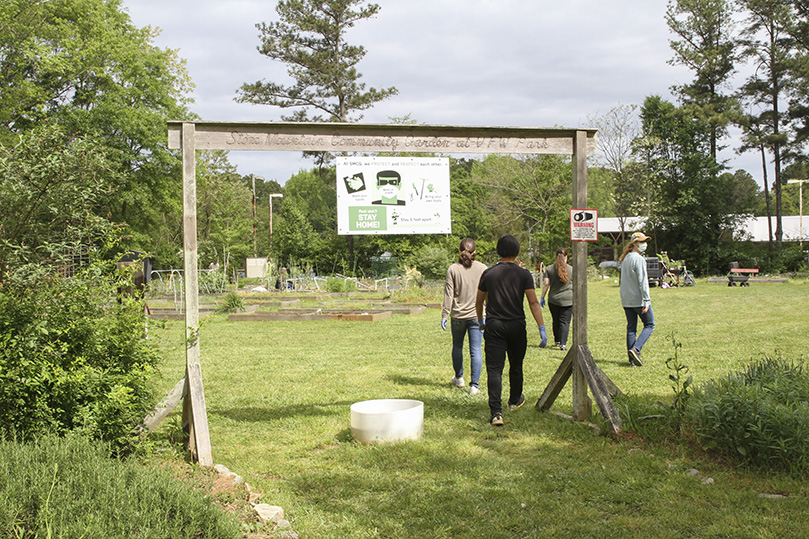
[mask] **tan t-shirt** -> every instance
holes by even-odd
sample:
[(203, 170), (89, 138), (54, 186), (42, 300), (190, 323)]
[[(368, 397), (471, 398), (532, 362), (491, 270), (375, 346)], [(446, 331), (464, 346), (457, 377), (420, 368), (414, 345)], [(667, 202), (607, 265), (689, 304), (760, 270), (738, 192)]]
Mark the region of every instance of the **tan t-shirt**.
[(476, 319), (475, 303), (480, 276), (488, 266), (478, 261), (474, 261), (470, 267), (464, 267), (459, 261), (453, 264), (448, 268), (444, 292), (444, 297), (442, 313), (442, 319), (450, 318), (460, 320)]

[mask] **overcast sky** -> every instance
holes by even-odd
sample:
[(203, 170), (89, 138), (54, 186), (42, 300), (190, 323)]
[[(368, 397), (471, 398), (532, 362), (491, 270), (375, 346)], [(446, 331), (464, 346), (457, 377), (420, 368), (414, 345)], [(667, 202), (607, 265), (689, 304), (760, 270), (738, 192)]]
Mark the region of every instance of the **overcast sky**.
[[(540, 127), (592, 127), (588, 119), (605, 113), (617, 105), (642, 104), (645, 97), (655, 94), (671, 100), (670, 86), (689, 82), (693, 75), (682, 67), (667, 64), (673, 55), (669, 45), (670, 33), (664, 19), (666, 0), (376, 0), (382, 9), (374, 19), (361, 21), (348, 35), (348, 42), (366, 47), (367, 54), (358, 67), (368, 87), (396, 87), (400, 93), (366, 111), (361, 122), (380, 123), (407, 116), (423, 124)], [(193, 111), (206, 121), (278, 121), (289, 112), (270, 106), (235, 103), (234, 99), (241, 84), (263, 79), (288, 84), (285, 66), (260, 55), (257, 23), (277, 20), (274, 0), (123, 0), (135, 25), (161, 28), (156, 45), (180, 50), (195, 85)], [(313, 165), (297, 152), (234, 152), (229, 155), (241, 175), (254, 174), (284, 183), (289, 176)], [(745, 168), (761, 183), (760, 158), (751, 152), (738, 157), (730, 148), (722, 155), (730, 160), (731, 170)]]

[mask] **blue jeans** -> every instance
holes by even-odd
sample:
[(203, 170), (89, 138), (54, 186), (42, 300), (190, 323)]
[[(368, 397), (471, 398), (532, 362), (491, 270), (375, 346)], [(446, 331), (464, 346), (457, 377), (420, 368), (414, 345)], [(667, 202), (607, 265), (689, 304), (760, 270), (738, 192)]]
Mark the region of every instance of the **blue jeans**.
[[(642, 313), (642, 308), (639, 307), (631, 308), (624, 307), (627, 320), (627, 350), (634, 348), (639, 353), (651, 335), (655, 327), (653, 311), (650, 305), (646, 313)], [(639, 336), (637, 330), (638, 317), (643, 323), (643, 328)]]
[(481, 351), (482, 335), (477, 319), (461, 320), (451, 319), (451, 330), (453, 342), (452, 349), (452, 360), (456, 378), (462, 378), (463, 374), (463, 346), (465, 337), (468, 333), (469, 341), (469, 350), (471, 358), (471, 381), (469, 385), (478, 386), (482, 368), (482, 358)]

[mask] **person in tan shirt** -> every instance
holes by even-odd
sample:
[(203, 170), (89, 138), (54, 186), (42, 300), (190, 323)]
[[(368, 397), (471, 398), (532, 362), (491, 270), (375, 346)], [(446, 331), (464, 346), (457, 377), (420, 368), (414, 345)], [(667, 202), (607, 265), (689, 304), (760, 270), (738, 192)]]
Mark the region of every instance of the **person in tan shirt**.
[(476, 313), (475, 304), (478, 284), (481, 275), (487, 268), (483, 263), (476, 261), (476, 244), (472, 238), (464, 238), (459, 245), (459, 260), (448, 268), (444, 291), (441, 326), (443, 330), (447, 330), (447, 321), (451, 319), (452, 347), (451, 354), (454, 372), (450, 383), (457, 387), (465, 387), (464, 377), (463, 346), (467, 334), (471, 361), (470, 395), (479, 393), (479, 381), (482, 368), (482, 356), (481, 352), (482, 334)]

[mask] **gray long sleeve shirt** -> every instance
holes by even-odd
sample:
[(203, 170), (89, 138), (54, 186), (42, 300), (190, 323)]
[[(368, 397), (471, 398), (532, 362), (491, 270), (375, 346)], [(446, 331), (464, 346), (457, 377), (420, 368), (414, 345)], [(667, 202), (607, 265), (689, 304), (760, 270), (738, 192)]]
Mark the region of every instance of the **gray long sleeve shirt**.
[(627, 254), (620, 266), (621, 275), (620, 292), (622, 306), (629, 308), (646, 307), (651, 305), (651, 301), (649, 287), (647, 270), (645, 258), (640, 254), (634, 251)]

